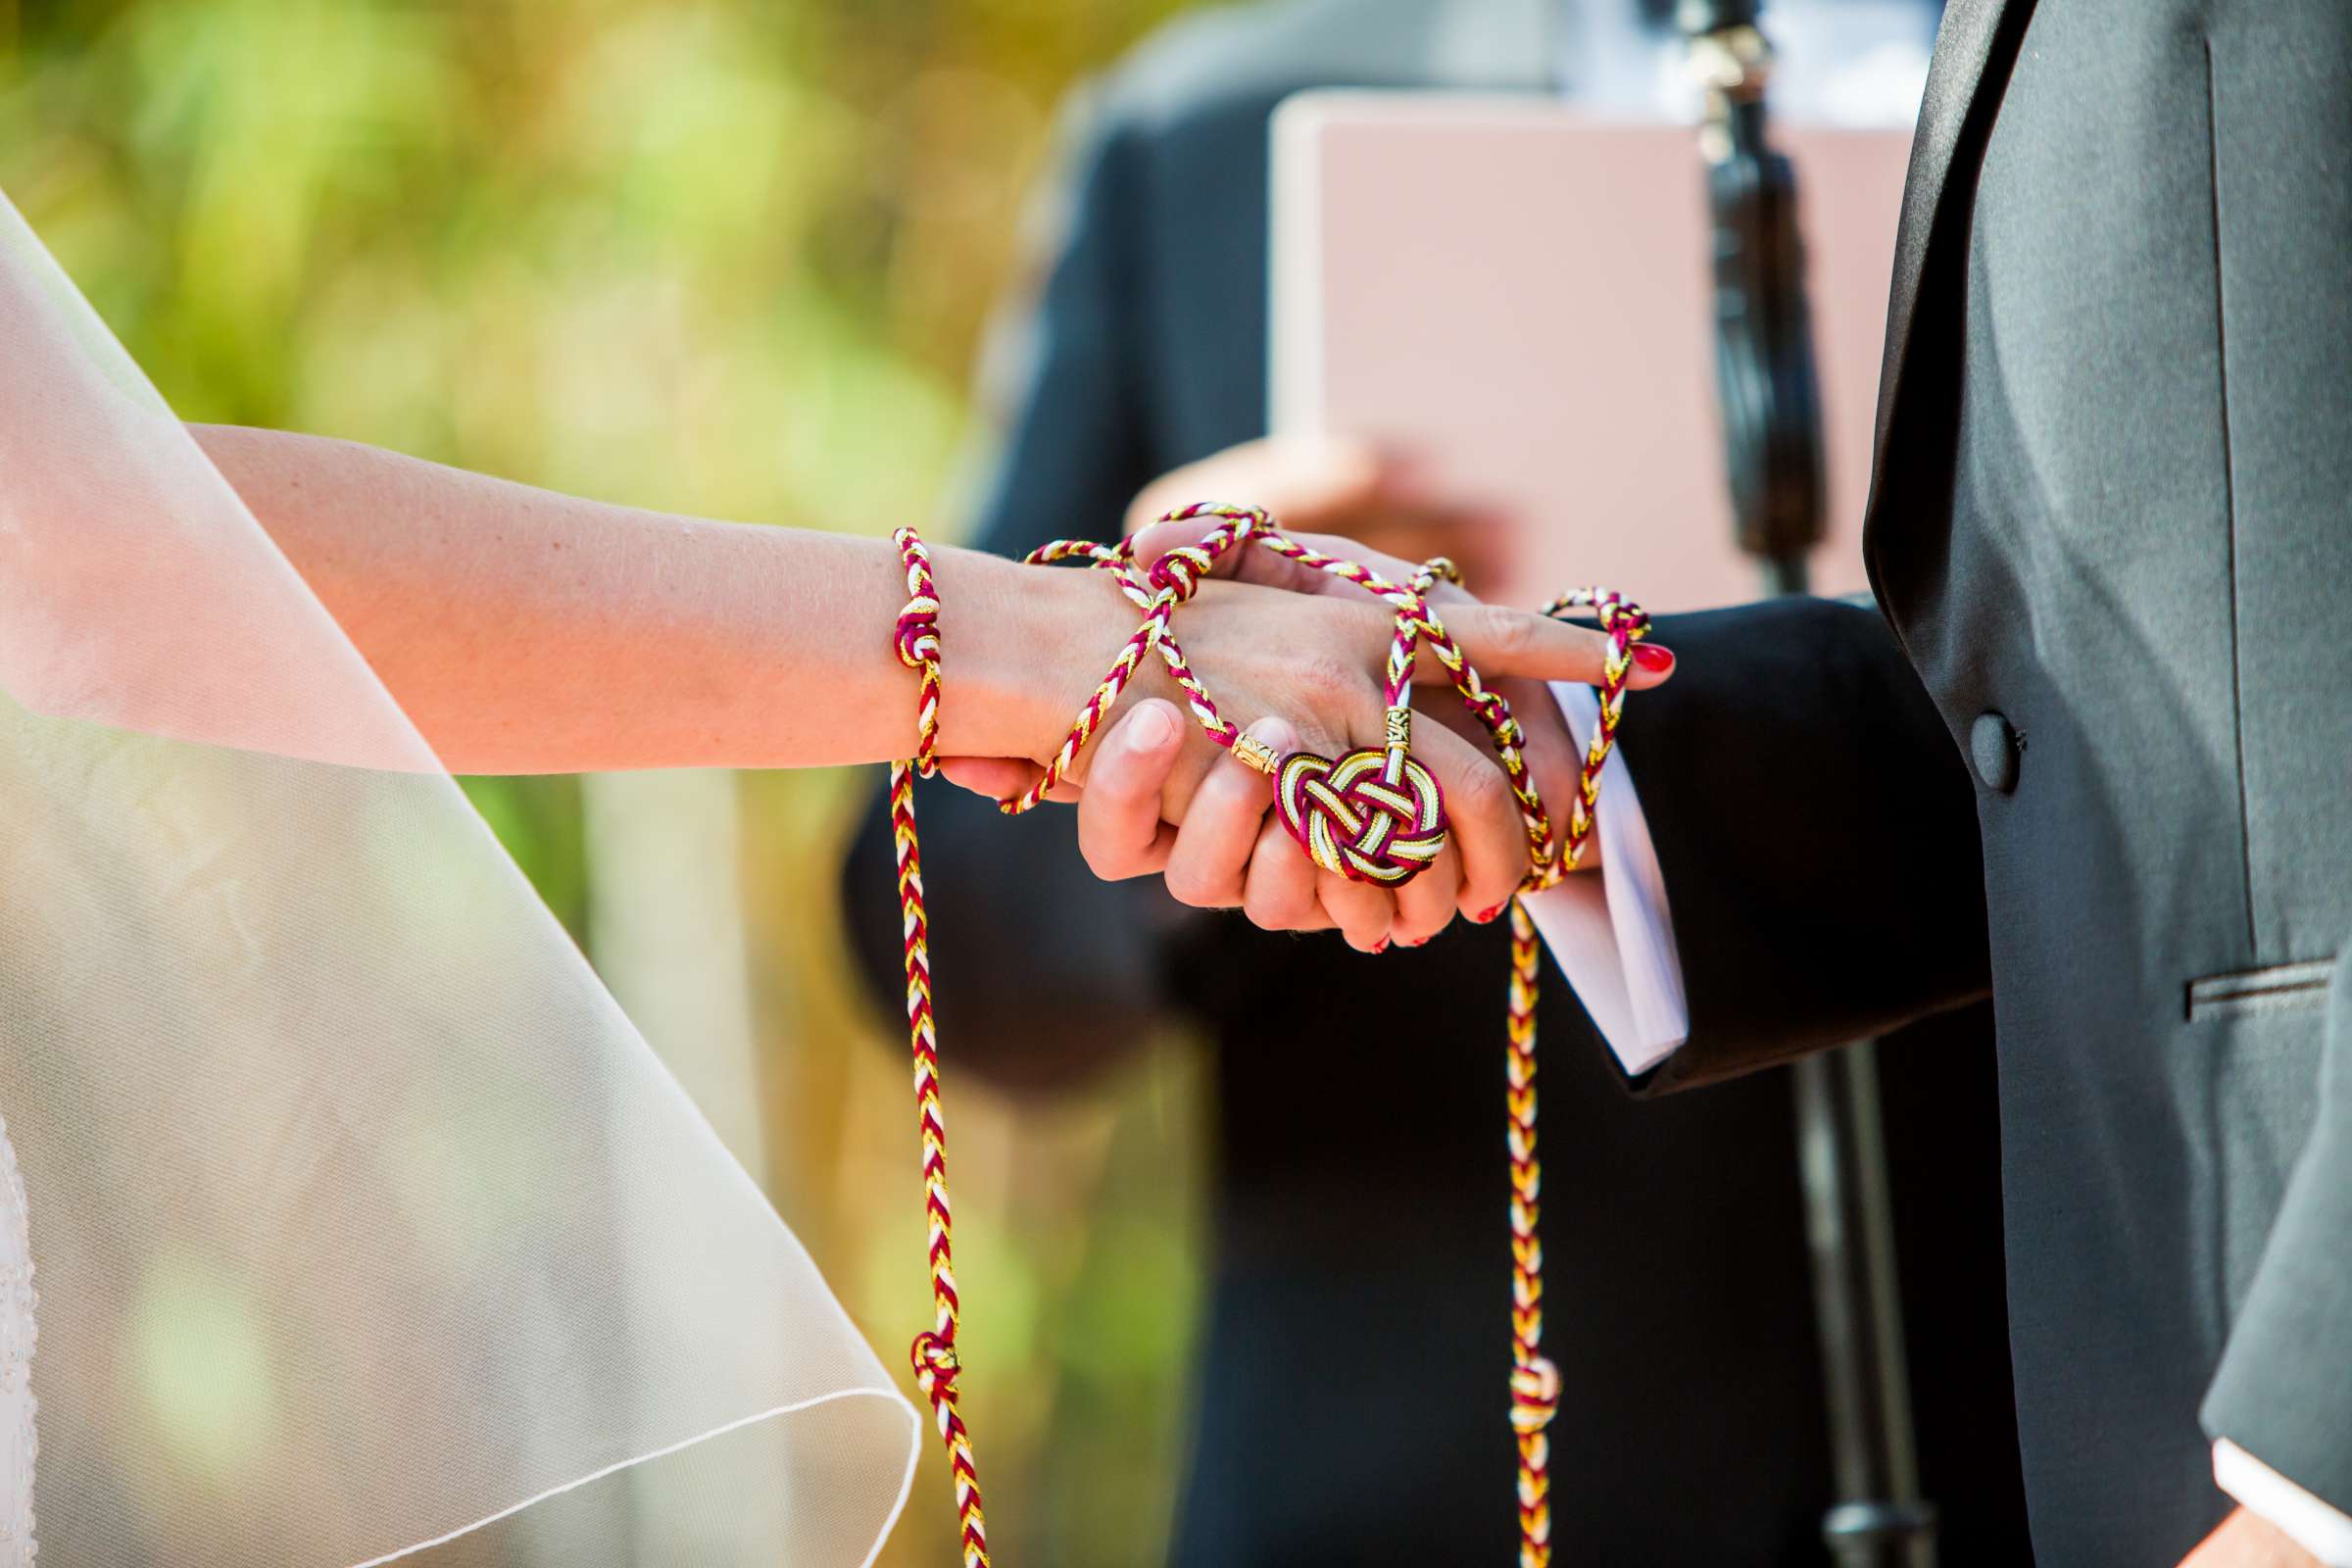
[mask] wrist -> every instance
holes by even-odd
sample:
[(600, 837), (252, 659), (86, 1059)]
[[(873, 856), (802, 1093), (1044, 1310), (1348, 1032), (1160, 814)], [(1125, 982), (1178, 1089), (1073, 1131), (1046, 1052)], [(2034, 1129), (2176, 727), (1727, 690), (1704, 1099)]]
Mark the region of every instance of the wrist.
[(940, 590), (943, 679), (941, 749), (944, 755), (1044, 759), (1052, 754), (1140, 617), (1103, 573), (1069, 567), (1034, 567), (968, 550), (937, 552), (936, 574)]

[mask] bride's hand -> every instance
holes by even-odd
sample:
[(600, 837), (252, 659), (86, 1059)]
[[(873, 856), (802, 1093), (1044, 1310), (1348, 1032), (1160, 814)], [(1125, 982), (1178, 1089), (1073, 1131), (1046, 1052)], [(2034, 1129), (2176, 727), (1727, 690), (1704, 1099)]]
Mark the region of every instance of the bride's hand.
[[(1175, 897), (1200, 906), (1242, 906), (1257, 924), (1285, 930), (1337, 924), (1352, 944), (1371, 952), (1394, 940), (1423, 942), (1460, 911), (1478, 913), (1504, 903), (1527, 870), (1526, 836), (1504, 775), (1481, 743), (1426, 722), (1415, 731), (1414, 752), (1441, 784), (1450, 821), (1449, 845), (1430, 869), (1395, 892), (1317, 870), (1270, 814), (1267, 780), (1210, 743), (1192, 719), (1162, 700), (1176, 692), (1154, 660), (1057, 798), (1081, 800), (1081, 844), (1097, 873), (1112, 877), (1163, 872)], [(1386, 719), (1381, 681), (1394, 624), (1387, 609), (1350, 587), (1347, 596), (1283, 592), (1294, 584), (1276, 577), (1268, 582), (1209, 583), (1176, 614), (1178, 636), (1221, 710), (1281, 753), (1302, 748), (1330, 757), (1381, 743)], [(1605, 641), (1599, 634), (1529, 613), (1478, 605), (1464, 599), (1446, 618), (1470, 661), (1489, 676), (1598, 681)], [(1028, 762), (964, 759), (947, 764), (952, 779), (1000, 799), (1029, 785), (1037, 770)], [(1431, 660), (1423, 678), (1444, 678)], [(1375, 569), (1407, 569), (1381, 559)]]

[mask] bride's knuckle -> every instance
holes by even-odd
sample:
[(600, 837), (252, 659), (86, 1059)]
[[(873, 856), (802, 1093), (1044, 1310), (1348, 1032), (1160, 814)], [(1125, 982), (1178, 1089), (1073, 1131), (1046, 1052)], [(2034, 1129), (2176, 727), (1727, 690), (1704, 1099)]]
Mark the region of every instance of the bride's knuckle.
[(1483, 611), (1484, 640), (1490, 657), (1499, 662), (1518, 661), (1533, 653), (1538, 645), (1539, 624), (1535, 617), (1513, 610), (1486, 607)]
[(1482, 760), (1468, 768), (1454, 787), (1455, 814), (1485, 822), (1507, 812), (1509, 791), (1507, 778), (1495, 765)]
[(1299, 693), (1318, 711), (1327, 711), (1335, 706), (1360, 694), (1363, 678), (1349, 663), (1332, 655), (1317, 652), (1306, 656), (1298, 662), (1296, 678)]

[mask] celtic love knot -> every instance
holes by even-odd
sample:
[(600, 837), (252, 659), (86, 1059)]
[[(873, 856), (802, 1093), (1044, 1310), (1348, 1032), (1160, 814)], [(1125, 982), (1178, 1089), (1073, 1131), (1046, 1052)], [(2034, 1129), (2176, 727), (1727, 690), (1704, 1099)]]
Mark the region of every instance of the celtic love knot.
[(1309, 752), (1295, 752), (1279, 760), (1274, 774), (1274, 804), (1278, 818), (1319, 867), (1356, 879), (1386, 886), (1398, 886), (1427, 868), (1446, 843), (1447, 827), (1441, 790), (1426, 767), (1407, 754), (1409, 709), (1391, 709), (1391, 744), (1385, 748), (1352, 750), (1335, 761)]

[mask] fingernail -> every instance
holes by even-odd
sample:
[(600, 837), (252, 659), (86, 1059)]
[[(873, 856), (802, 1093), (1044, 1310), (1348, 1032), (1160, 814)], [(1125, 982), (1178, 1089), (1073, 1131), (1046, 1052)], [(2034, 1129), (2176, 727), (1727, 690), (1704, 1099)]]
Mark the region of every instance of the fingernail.
[(1650, 672), (1665, 673), (1674, 667), (1677, 658), (1669, 648), (1659, 644), (1644, 642), (1634, 645), (1631, 651), (1631, 656), (1635, 662)]
[(1502, 912), (1503, 905), (1497, 905), (1479, 912), (1472, 917), (1478, 923), (1491, 923)]
[(1285, 720), (1267, 715), (1248, 726), (1248, 733), (1271, 747), (1279, 754), (1294, 749), (1297, 743), (1295, 734)]
[(1391, 938), (1383, 937), (1371, 951), (1375, 955), (1386, 953), (1392, 944)]
[(1131, 744), (1139, 751), (1155, 751), (1169, 745), (1176, 737), (1175, 716), (1163, 706), (1152, 704), (1140, 710), (1135, 716), (1130, 731)]
[(1407, 945), (1412, 948), (1416, 949), (1426, 945), (1430, 938), (1425, 936), (1423, 938), (1411, 940)]

